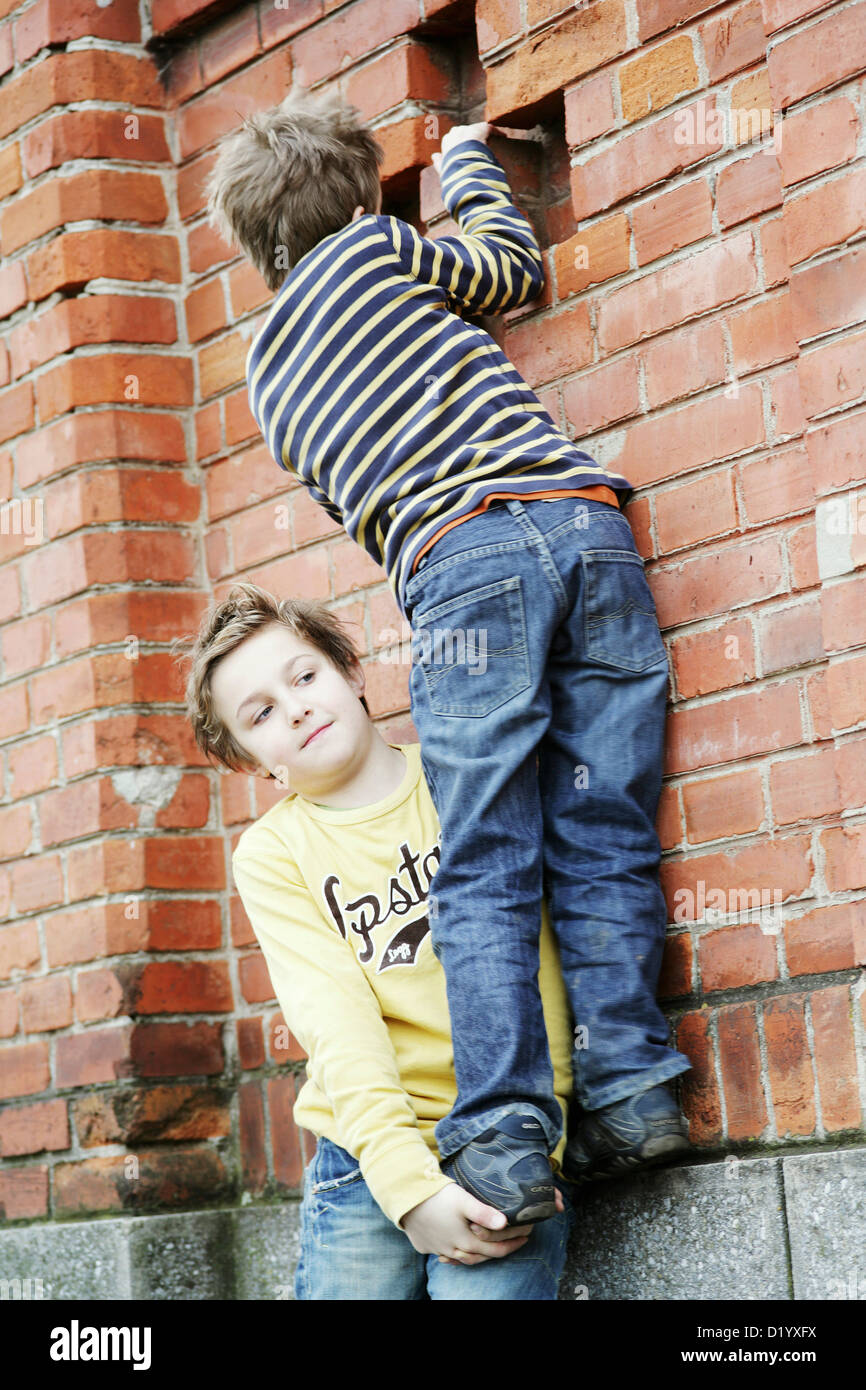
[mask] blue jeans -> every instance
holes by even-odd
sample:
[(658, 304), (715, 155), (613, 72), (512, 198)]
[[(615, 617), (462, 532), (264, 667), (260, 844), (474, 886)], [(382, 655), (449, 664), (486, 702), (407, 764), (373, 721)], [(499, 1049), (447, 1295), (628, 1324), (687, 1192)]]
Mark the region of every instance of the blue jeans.
[(335, 1143), (320, 1137), (315, 1154), (305, 1172), (302, 1212), (301, 1253), (295, 1277), (295, 1293), (298, 1300), (555, 1300), (564, 1263), (570, 1226), (574, 1219), (566, 1186), (559, 1183), (567, 1211), (537, 1225), (525, 1246), (502, 1258), (492, 1258), (473, 1266), (440, 1264), (438, 1256), (417, 1253), (407, 1236), (384, 1215), (363, 1180), (357, 1160)]
[(660, 847), (655, 825), (661, 787), (668, 667), (655, 607), (628, 521), (616, 507), (593, 499), (576, 497), (552, 500), (502, 500), (440, 537), (408, 582), (403, 599), (413, 632), (411, 706), (425, 772), (442, 826), (441, 856), (429, 905), (432, 946), (445, 971), (458, 1091), (455, 1107), (435, 1128), (440, 1155), (447, 1158), (510, 1112), (527, 1111), (542, 1121), (552, 1151), (562, 1130), (538, 986), (541, 899), (546, 896), (576, 1026), (572, 1053), (575, 1099), (589, 1111), (644, 1091), (690, 1068), (688, 1058), (668, 1045), (668, 1026), (655, 998), (668, 914), (658, 878)]

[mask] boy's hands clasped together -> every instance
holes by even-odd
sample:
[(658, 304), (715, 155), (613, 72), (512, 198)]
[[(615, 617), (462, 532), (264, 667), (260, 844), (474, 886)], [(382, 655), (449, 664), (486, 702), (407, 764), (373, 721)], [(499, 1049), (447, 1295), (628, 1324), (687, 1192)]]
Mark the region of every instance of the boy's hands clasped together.
[[(416, 1251), (423, 1254), (437, 1254), (443, 1262), (473, 1265), (489, 1258), (501, 1258), (524, 1246), (534, 1230), (532, 1225), (508, 1226), (504, 1214), (478, 1200), (456, 1183), (452, 1183), (408, 1212), (401, 1223)], [(557, 1190), (556, 1205), (559, 1212), (565, 1210), (561, 1195)]]

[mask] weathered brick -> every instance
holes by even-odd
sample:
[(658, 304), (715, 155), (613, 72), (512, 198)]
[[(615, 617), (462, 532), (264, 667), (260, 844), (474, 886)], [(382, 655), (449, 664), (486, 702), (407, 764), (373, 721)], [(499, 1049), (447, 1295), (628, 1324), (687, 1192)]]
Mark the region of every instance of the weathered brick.
[(709, 1027), (711, 1014), (707, 1011), (686, 1013), (679, 1023), (677, 1031), (677, 1046), (689, 1059), (692, 1065), (690, 1071), (684, 1073), (681, 1084), (683, 1108), (689, 1124), (689, 1136), (692, 1143), (698, 1145), (713, 1145), (722, 1137), (722, 1114), (714, 1061), (714, 1047)]
[(823, 182), (816, 188), (797, 197), (786, 197), (782, 215), (789, 257), (792, 266), (807, 259), (821, 250), (844, 242), (866, 228), (866, 169), (856, 169)]
[(517, 111), (528, 118), (538, 111), (539, 105), (561, 89), (564, 84), (595, 70), (629, 48), (624, 0), (601, 0), (590, 8), (567, 16), (538, 35), (529, 47), (520, 47), (502, 61), (487, 69), (487, 118), (495, 122)]
[(746, 0), (746, 3), (725, 7), (719, 14), (700, 26), (700, 30), (710, 82), (716, 82), (727, 76), (764, 58), (766, 45), (762, 13), (765, 8), (764, 0)]
[(608, 458), (609, 465), (626, 476), (637, 487), (682, 473), (688, 469), (756, 448), (765, 442), (765, 434), (762, 397), (758, 385), (753, 383), (737, 391), (730, 387), (724, 392), (683, 404), (674, 412), (640, 419), (629, 428), (618, 455)]
[(243, 1185), (246, 1191), (262, 1191), (267, 1177), (267, 1161), (265, 1151), (265, 1127), (263, 1098), (260, 1083), (253, 1081), (241, 1083), (238, 1088), (239, 1105), (240, 1139)]
[(835, 904), (817, 909), (786, 921), (784, 929), (785, 949), (789, 970), (792, 975), (820, 974), (849, 969), (858, 964), (866, 964), (866, 903), (860, 902)]
[(697, 179), (636, 206), (631, 214), (638, 265), (642, 265), (709, 235), (712, 230), (712, 199), (705, 179)]
[(721, 323), (717, 320), (669, 332), (657, 340), (643, 343), (637, 349), (638, 358), (643, 363), (648, 404), (652, 408), (721, 383), (726, 377), (725, 341)]
[(752, 769), (722, 777), (715, 777), (685, 783), (682, 789), (687, 838), (690, 843), (697, 844), (716, 839), (725, 839), (759, 830), (765, 817), (761, 780), (757, 770)]
[(49, 1169), (43, 1166), (23, 1166), (0, 1171), (0, 1218), (10, 1221), (35, 1219), (46, 1215), (48, 1210), (49, 1184)]
[(233, 1003), (227, 963), (218, 961), (159, 961), (145, 965), (138, 976), (134, 988), (134, 1011), (140, 1014), (196, 1012), (231, 1012)]
[(70, 1134), (66, 1101), (57, 1099), (6, 1109), (0, 1116), (0, 1156), (5, 1158), (32, 1154), (50, 1150), (63, 1150), (70, 1146)]
[(666, 775), (738, 760), (744, 757), (799, 745), (804, 739), (797, 682), (790, 680), (753, 691), (745, 690), (721, 700), (698, 708), (675, 710), (669, 720), (665, 767)]
[(848, 985), (842, 985), (814, 991), (810, 996), (816, 1068), (823, 1126), (828, 1133), (858, 1128), (861, 1122), (862, 1112), (857, 1089), (857, 1067), (855, 1043), (852, 1025), (852, 1001)]
[(262, 1020), (258, 1018), (241, 1018), (236, 1021), (237, 1045), (240, 1064), (243, 1069), (257, 1069), (265, 1064), (265, 1054), (262, 1030)]
[(578, 148), (612, 129), (616, 124), (611, 77), (609, 73), (605, 72), (586, 79), (575, 87), (567, 88), (565, 92), (565, 136), (567, 145), (571, 148)]
[(798, 369), (803, 404), (807, 417), (811, 418), (858, 399), (866, 389), (866, 333), (860, 333), (841, 340), (818, 346), (800, 355)]
[(720, 243), (713, 244), (681, 260), (651, 272), (609, 293), (599, 306), (598, 338), (601, 346), (609, 352), (671, 327), (680, 325), (689, 318), (745, 296), (756, 287), (757, 277), (751, 233), (741, 232)]
[(801, 602), (783, 609), (765, 610), (760, 619), (759, 637), (764, 673), (768, 675), (786, 669), (796, 669), (824, 658), (820, 601)]
[(781, 170), (773, 154), (762, 150), (757, 153), (727, 165), (718, 174), (716, 185), (716, 203), (719, 219), (723, 229), (757, 217), (761, 213), (782, 204)]
[(855, 158), (859, 133), (859, 123), (856, 108), (847, 98), (838, 97), (785, 117), (780, 126), (780, 138), (777, 145), (784, 184), (790, 186)]
[(805, 1021), (803, 996), (788, 996), (768, 1001), (763, 1008), (764, 1030), (766, 1041), (769, 1082), (777, 1129), (780, 1137), (811, 1134), (815, 1127), (814, 1086)]
[(806, 96), (819, 91), (861, 71), (866, 67), (866, 4), (861, 1), (857, 4), (842, 8), (834, 7), (830, 13), (813, 24), (774, 45), (769, 52), (768, 63), (775, 107), (784, 109)]
[(640, 410), (638, 363), (629, 355), (569, 381), (563, 386), (563, 400), (566, 417), (573, 430), (576, 438), (602, 428), (616, 421), (638, 414)]
[(133, 1027), (130, 1043), (130, 1053), (136, 1074), (143, 1077), (196, 1075), (221, 1073), (224, 1063), (220, 1024), (201, 1022), (194, 1023), (142, 1023)]
[[(621, 274), (629, 268), (630, 252), (630, 236), (628, 219), (623, 213), (594, 224), (556, 246), (554, 253), (557, 295), (560, 300), (584, 290), (587, 286)], [(528, 327), (537, 334), (538, 325), (533, 321)]]
[(128, 1028), (90, 1029), (80, 1033), (61, 1036), (56, 1041), (56, 1085), (58, 1089), (73, 1088), (95, 1083), (111, 1081), (131, 1074), (130, 1051), (130, 1033)]
[(641, 42), (680, 24), (712, 7), (712, 0), (636, 0), (636, 6)]
[(757, 922), (740, 925), (730, 925), (718, 931), (711, 931), (701, 936), (699, 954), (701, 975), (704, 991), (712, 991), (754, 985), (777, 978), (778, 970), (774, 937), (761, 929)]
[(792, 321), (790, 296), (785, 292), (770, 299), (764, 299), (751, 305), (742, 312), (731, 317), (730, 322), (733, 354), (735, 369), (744, 374), (795, 356), (798, 350), (798, 344)]
[(286, 1076), (269, 1080), (267, 1093), (271, 1125), (271, 1135), (274, 1175), (280, 1186), (291, 1189), (301, 1188), (303, 1181), (303, 1161), (298, 1130), (292, 1117), (292, 1110), (297, 1093), (296, 1078)]
[(22, 1025), (24, 1032), (37, 1032), (63, 1028), (72, 1023), (72, 999), (69, 979), (63, 976), (53, 975), (41, 980), (24, 982), (21, 987)]
[(678, 693), (681, 699), (743, 684), (754, 677), (756, 672), (754, 641), (750, 624), (743, 619), (723, 623), (719, 628), (674, 638), (671, 651)]
[(583, 219), (664, 180), (721, 149), (724, 144), (723, 124), (716, 114), (715, 97), (709, 97), (622, 136), (608, 149), (586, 159), (572, 169), (572, 193), (575, 215)]
[(629, 122), (639, 119), (669, 104), (679, 96), (700, 86), (691, 36), (683, 34), (656, 46), (632, 61), (620, 65), (618, 72), (623, 118)]
[(813, 473), (808, 454), (800, 445), (785, 449), (777, 449), (763, 458), (740, 464), (740, 481), (747, 519), (752, 525), (810, 509), (814, 506), (815, 496)]
[(866, 250), (853, 250), (818, 265), (802, 268), (791, 277), (792, 330), (800, 344), (838, 328), (856, 325), (866, 320)]
[(836, 893), (866, 887), (866, 835), (862, 826), (854, 826), (849, 829), (842, 827), (824, 830), (820, 835), (820, 843), (826, 858), (825, 876), (829, 892)]
[(214, 1150), (200, 1148), (186, 1151), (179, 1148), (170, 1151), (121, 1155), (57, 1164), (53, 1170), (55, 1213), (61, 1217), (88, 1213), (133, 1210), (185, 1209), (230, 1196), (232, 1187), (220, 1157)]
[(664, 554), (734, 530), (737, 524), (737, 511), (732, 478), (730, 472), (720, 472), (657, 494), (655, 500), (656, 522), (660, 553)]
[(718, 1009), (717, 1020), (720, 1060), (727, 1117), (728, 1138), (735, 1140), (761, 1137), (767, 1124), (767, 1112), (761, 1080), (761, 1067), (755, 1006), (751, 1004), (737, 1004)]

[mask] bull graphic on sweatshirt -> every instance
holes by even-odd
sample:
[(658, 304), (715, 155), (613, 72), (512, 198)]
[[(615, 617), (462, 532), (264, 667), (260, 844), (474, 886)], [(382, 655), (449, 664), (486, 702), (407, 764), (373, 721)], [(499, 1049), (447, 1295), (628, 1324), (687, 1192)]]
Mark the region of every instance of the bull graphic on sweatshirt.
[[(322, 884), (322, 892), (329, 912), (344, 939), (361, 938), (358, 960), (365, 965), (372, 961), (378, 945), (372, 937), (379, 927), (396, 917), (403, 917), (427, 901), (431, 881), (440, 860), (440, 849), (437, 843), (425, 853), (414, 852), (405, 841), (399, 848), (399, 857), (395, 871), (388, 881), (385, 894), (366, 893), (350, 901), (343, 900), (340, 877), (335, 874), (329, 875)], [(377, 974), (392, 967), (414, 964), (421, 943), (430, 930), (427, 913), (401, 925), (382, 950), (376, 970)]]

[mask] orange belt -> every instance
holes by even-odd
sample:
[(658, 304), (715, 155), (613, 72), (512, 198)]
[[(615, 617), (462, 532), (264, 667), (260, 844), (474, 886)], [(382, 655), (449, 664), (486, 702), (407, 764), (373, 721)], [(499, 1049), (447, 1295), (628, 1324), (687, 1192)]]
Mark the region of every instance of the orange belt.
[(620, 507), (616, 491), (606, 485), (592, 485), (583, 488), (571, 489), (548, 490), (530, 494), (510, 492), (497, 492), (489, 494), (481, 505), (469, 513), (451, 520), (444, 525), (428, 540), (415, 559), (412, 573), (414, 573), (421, 559), (441, 537), (454, 527), (484, 512), (490, 502), (497, 498), (515, 499), (522, 501), (549, 498), (560, 498), (576, 496), (592, 498)]

